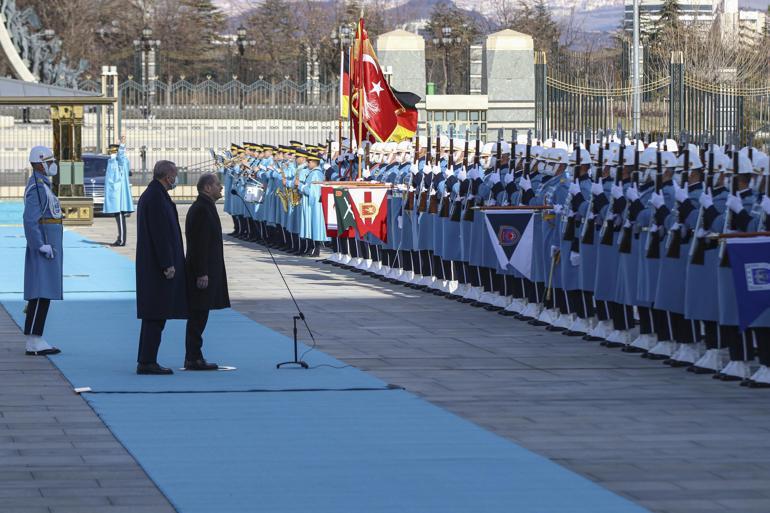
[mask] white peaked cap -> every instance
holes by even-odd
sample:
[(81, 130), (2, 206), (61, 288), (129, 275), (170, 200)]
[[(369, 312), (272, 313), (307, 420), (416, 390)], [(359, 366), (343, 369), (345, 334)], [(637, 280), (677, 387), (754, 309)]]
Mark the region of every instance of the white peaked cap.
[(675, 154), (671, 151), (664, 151), (661, 156), (662, 164), (663, 168), (672, 168), (676, 167), (677, 163), (677, 159)]
[(481, 154), (484, 155), (490, 155), (494, 154), (496, 146), (496, 143), (488, 142), (483, 145), (483, 146), (481, 150)]
[(49, 147), (40, 145), (42, 146), (36, 146), (31, 149), (29, 156), (29, 163), (41, 163), (45, 161), (50, 160), (55, 158), (53, 152)]
[(640, 167), (655, 168), (657, 164), (657, 149), (653, 147), (649, 147), (644, 150), (640, 156)]
[[(752, 163), (747, 154), (743, 154), (739, 153), (738, 160), (738, 174), (747, 174), (754, 173), (754, 168)], [(727, 157), (729, 160), (729, 165), (726, 167), (729, 171), (734, 173), (736, 172), (733, 165), (733, 159)]]
[(387, 143), (383, 143), (383, 151), (386, 153), (391, 153), (395, 151), (396, 151), (397, 145), (395, 142), (385, 142)]
[[(689, 154), (689, 170), (695, 169), (699, 169), (703, 167), (700, 157), (697, 151), (693, 152), (691, 151)], [(684, 160), (686, 155), (682, 154), (677, 158), (677, 168), (683, 170), (685, 165)]]
[(412, 149), (412, 145), (410, 141), (408, 140), (402, 140), (397, 144), (397, 148), (396, 151), (403, 152), (411, 151)]
[[(460, 151), (464, 150), (464, 146), (466, 141), (463, 139), (462, 139), (457, 138), (453, 139), (454, 150), (456, 151), (460, 150)], [(469, 143), (469, 150), (470, 148), (470, 141)]]
[(426, 148), (428, 144), (427, 137), (428, 136), (422, 135), (418, 137), (419, 147), (422, 148)]
[(550, 159), (557, 164), (568, 164), (570, 160), (570, 155), (566, 149), (560, 148), (552, 148), (550, 151)]
[(623, 155), (624, 162), (624, 166), (630, 166), (634, 164), (636, 150), (633, 145), (625, 147)]

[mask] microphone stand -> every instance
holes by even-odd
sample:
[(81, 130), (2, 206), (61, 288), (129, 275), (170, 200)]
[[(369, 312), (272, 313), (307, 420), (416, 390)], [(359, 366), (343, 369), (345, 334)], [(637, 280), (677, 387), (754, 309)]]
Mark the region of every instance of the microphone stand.
[[(298, 336), (297, 321), (300, 320), (304, 323), (312, 339), (315, 342), (313, 335), (297, 302), (282, 272), (269, 247), (265, 246), (294, 304), (298, 314), (293, 316), (293, 344), (294, 360), (283, 362), (277, 364), (275, 368), (279, 369), (283, 366), (292, 365), (305, 369), (309, 368), (308, 364), (300, 359), (298, 355)], [(249, 213), (248, 205), (234, 187), (230, 192), (241, 200), (246, 208)]]

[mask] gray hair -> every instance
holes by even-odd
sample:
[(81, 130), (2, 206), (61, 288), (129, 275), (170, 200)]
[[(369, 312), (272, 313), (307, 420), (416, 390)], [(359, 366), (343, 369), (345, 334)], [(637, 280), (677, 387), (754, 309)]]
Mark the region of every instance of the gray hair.
[(214, 184), (218, 177), (215, 173), (208, 172), (201, 175), (198, 180), (197, 185), (197, 192), (202, 193), (206, 186)]
[(161, 160), (156, 162), (153, 169), (153, 178), (157, 180), (164, 178), (176, 170), (176, 166), (174, 162), (166, 160)]

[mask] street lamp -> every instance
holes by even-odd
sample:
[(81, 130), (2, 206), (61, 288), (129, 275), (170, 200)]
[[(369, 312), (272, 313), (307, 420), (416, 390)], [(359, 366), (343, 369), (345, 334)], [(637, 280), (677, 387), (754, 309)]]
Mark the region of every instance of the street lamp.
[(157, 50), (161, 44), (160, 40), (156, 40), (152, 39), (153, 32), (149, 26), (145, 26), (142, 30), (140, 39), (132, 41), (136, 51), (141, 52), (141, 67), (142, 81), (145, 98), (145, 118), (149, 117), (151, 110), (151, 103), (154, 92), (154, 81), (156, 80)]
[(252, 39), (247, 39), (247, 29), (241, 25), (236, 30), (236, 37), (234, 43), (236, 45), (239, 58), (238, 63), (238, 76), (240, 76), (242, 81), (244, 76), (243, 69), (243, 63), (245, 51), (247, 47), (254, 46), (258, 43)]
[(453, 29), (449, 26), (445, 26), (441, 28), (441, 37), (435, 36), (432, 39), (433, 45), (444, 50), (444, 68), (445, 82), (444, 95), (450, 90), (450, 81), (451, 73), (450, 75), (449, 52), (451, 47), (462, 42), (462, 36), (453, 37)]

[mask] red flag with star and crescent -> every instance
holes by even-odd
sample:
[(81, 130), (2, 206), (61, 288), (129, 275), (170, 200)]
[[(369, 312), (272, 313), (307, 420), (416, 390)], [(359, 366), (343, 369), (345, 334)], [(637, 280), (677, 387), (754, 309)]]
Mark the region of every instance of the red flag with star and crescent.
[[(359, 21), (353, 50), (352, 83), (354, 87), (352, 102), (352, 112), (356, 125), (360, 115), (367, 132), (377, 141), (382, 142), (391, 141), (396, 142), (413, 137), (417, 129), (418, 113), (415, 105), (421, 99), (416, 94), (393, 90), (385, 78), (365, 29), (363, 17)], [(354, 130), (358, 138), (358, 131)]]

